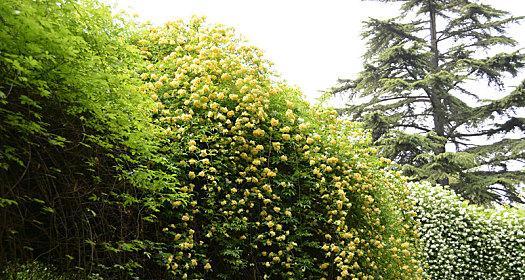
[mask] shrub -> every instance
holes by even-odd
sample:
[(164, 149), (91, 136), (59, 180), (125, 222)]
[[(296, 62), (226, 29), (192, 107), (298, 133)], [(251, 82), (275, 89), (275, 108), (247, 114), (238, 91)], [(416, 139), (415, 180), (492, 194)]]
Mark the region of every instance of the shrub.
[(421, 275), (415, 228), (405, 183), (399, 174), (387, 171), (389, 163), (377, 157), (366, 134), (356, 124), (337, 119), (334, 111), (309, 107), (298, 91), (278, 82), (260, 51), (240, 40), (230, 28), (206, 24), (198, 17), (186, 23), (180, 21), (142, 30), (124, 18), (112, 15), (109, 8), (95, 0), (72, 1), (8, 0), (0, 3), (0, 176), (0, 262), (39, 260), (47, 266), (20, 270), (45, 277), (48, 263), (60, 270), (76, 269), (82, 275), (94, 272), (109, 279), (179, 279), (183, 278), (230, 279), (296, 279), (304, 277), (319, 279), (419, 279)]
[(79, 279), (74, 275), (70, 275), (62, 274), (58, 272), (52, 267), (36, 262), (31, 262), (33, 263), (21, 264), (9, 263), (0, 273), (0, 279), (5, 280), (65, 280), (73, 278), (74, 279)]
[(445, 280), (450, 279), (499, 279), (514, 280), (523, 279), (525, 272), (525, 211), (521, 209), (504, 207), (495, 209), (487, 208), (470, 204), (445, 187), (433, 186), (428, 183), (410, 183), (411, 197), (416, 203), (417, 220), (421, 223), (420, 232), (427, 265), (425, 272), (431, 279)]
[(154, 112), (157, 124), (163, 128), (173, 151), (169, 157), (178, 164), (181, 191), (189, 196), (188, 202), (173, 200), (172, 205), (178, 211), (164, 231), (176, 245), (176, 249), (165, 253), (165, 265), (176, 278), (237, 279), (299, 279), (303, 277), (317, 279), (419, 279), (420, 271), (417, 255), (414, 226), (410, 214), (404, 214), (412, 207), (406, 198), (408, 193), (404, 183), (398, 174), (386, 171), (387, 162), (375, 156), (376, 151), (368, 147), (369, 139), (356, 124), (337, 119), (334, 111), (308, 107), (298, 91), (277, 83), (260, 51), (240, 40), (230, 28), (206, 24), (202, 18), (194, 18), (189, 22), (171, 22), (162, 27), (150, 27), (138, 42), (142, 53), (151, 63), (140, 73), (145, 82), (142, 91), (156, 102)]
[(44, 262), (56, 264), (60, 268), (80, 268), (88, 270), (111, 270), (113, 278), (126, 276), (147, 266), (150, 276), (155, 276), (154, 256), (168, 244), (160, 240), (159, 228), (164, 226), (156, 214), (169, 215), (170, 208), (162, 211), (177, 196), (175, 167), (162, 157), (162, 139), (157, 128), (151, 122), (152, 101), (139, 93), (137, 89), (141, 82), (135, 71), (143, 63), (137, 48), (128, 42), (135, 29), (125, 18), (112, 15), (110, 8), (94, 0), (64, 1), (31, 0), (0, 0), (0, 264), (16, 259), (23, 261), (37, 258)]

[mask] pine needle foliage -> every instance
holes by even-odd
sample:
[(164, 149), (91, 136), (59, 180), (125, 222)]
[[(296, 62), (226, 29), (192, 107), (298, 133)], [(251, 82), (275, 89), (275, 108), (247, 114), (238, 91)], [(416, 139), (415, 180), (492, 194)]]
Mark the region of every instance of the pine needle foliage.
[[(331, 93), (346, 93), (353, 101), (342, 111), (354, 119), (364, 121), (373, 134), (374, 141), (381, 146), (385, 155), (403, 166), (404, 172), (415, 180), (426, 179), (450, 186), (464, 197), (478, 203), (500, 202), (523, 202), (518, 190), (525, 177), (523, 169), (525, 140), (511, 135), (523, 135), (525, 120), (521, 116), (525, 102), (525, 83), (509, 89), (504, 83), (506, 77), (515, 77), (523, 67), (525, 62), (523, 53), (516, 48), (517, 42), (507, 34), (507, 27), (523, 19), (478, 1), (464, 0), (399, 0), (382, 2), (395, 2), (400, 5), (400, 16), (382, 20), (372, 18), (364, 22), (363, 37), (367, 39), (367, 50), (364, 56), (364, 69), (355, 80), (341, 80)], [(498, 92), (498, 96), (489, 96), (479, 90), (494, 90)], [(444, 150), (447, 143), (456, 147), (454, 152)]]

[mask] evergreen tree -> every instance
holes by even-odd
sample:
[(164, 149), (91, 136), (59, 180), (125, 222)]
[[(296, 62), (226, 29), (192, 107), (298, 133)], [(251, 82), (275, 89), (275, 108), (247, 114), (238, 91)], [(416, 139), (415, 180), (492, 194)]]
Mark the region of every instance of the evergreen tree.
[[(364, 69), (355, 80), (340, 80), (331, 92), (348, 94), (352, 103), (342, 111), (353, 119), (365, 122), (372, 131), (373, 137), (385, 155), (403, 166), (404, 172), (416, 180), (425, 179), (450, 186), (466, 198), (478, 203), (497, 202), (523, 202), (518, 190), (524, 179), (525, 139), (510, 136), (521, 135), (525, 127), (525, 119), (518, 116), (525, 105), (525, 82), (509, 91), (504, 83), (505, 77), (516, 76), (525, 63), (524, 55), (518, 50), (513, 50), (518, 43), (506, 33), (508, 26), (519, 22), (522, 18), (474, 0), (378, 0), (382, 2), (400, 2), (400, 16), (384, 20), (371, 18), (365, 22), (363, 36), (367, 41), (367, 50), (364, 56)], [(479, 90), (481, 86), (497, 92), (501, 96), (489, 96)], [(453, 152), (445, 150), (446, 144), (453, 145), (457, 149)]]

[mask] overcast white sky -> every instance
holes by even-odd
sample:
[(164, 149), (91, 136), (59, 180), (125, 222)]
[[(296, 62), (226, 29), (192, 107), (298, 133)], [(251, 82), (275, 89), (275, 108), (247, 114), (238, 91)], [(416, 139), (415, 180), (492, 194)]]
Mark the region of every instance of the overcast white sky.
[[(324, 90), (335, 84), (338, 77), (354, 77), (361, 69), (362, 64), (361, 59), (365, 46), (360, 36), (362, 21), (369, 17), (390, 17), (397, 14), (396, 5), (357, 0), (221, 0), (116, 0), (122, 8), (138, 13), (141, 18), (159, 24), (175, 18), (188, 18), (192, 15), (205, 15), (210, 23), (222, 23), (233, 27), (254, 45), (264, 50), (267, 58), (275, 63), (275, 68), (290, 84), (299, 86), (310, 101), (314, 101)], [(483, 2), (490, 3), (498, 8), (511, 11), (515, 15), (525, 15), (525, 0), (487, 0)], [(521, 46), (525, 48), (525, 25), (512, 28), (511, 33), (522, 42)]]

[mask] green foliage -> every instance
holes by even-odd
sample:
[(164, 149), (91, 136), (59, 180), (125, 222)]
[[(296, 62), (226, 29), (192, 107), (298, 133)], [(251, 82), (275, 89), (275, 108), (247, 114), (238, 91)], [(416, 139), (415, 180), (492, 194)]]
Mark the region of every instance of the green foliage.
[(87, 278), (81, 276), (77, 274), (67, 274), (61, 273), (54, 268), (50, 266), (37, 262), (30, 263), (24, 264), (19, 264), (9, 263), (4, 269), (0, 271), (0, 279), (5, 280), (56, 280), (79, 279), (83, 279), (98, 280), (97, 276), (93, 275)]
[[(517, 42), (506, 34), (506, 27), (523, 19), (473, 0), (391, 1), (382, 2), (402, 2), (400, 16), (389, 19), (368, 19), (362, 36), (368, 40), (364, 69), (355, 80), (342, 80), (332, 93), (347, 93), (354, 102), (342, 111), (355, 120), (365, 121), (367, 129), (372, 130), (374, 141), (384, 149), (384, 155), (403, 165), (407, 175), (414, 180), (426, 179), (450, 186), (464, 197), (477, 203), (502, 202), (522, 202), (519, 193), (519, 185), (523, 182), (524, 139), (510, 140), (510, 133), (522, 135), (525, 127), (524, 122), (517, 112), (525, 107), (523, 85), (518, 86), (511, 92), (504, 93), (504, 77), (515, 76), (525, 64), (525, 56), (519, 51), (512, 51)], [(484, 81), (490, 89), (497, 89), (502, 93), (494, 99), (488, 99), (479, 93), (479, 88), (472, 88), (472, 80), (479, 86)], [(445, 153), (445, 144), (455, 145), (457, 153)], [(504, 50), (496, 54), (493, 50)]]
[(228, 28), (205, 24), (201, 18), (194, 18), (189, 22), (171, 22), (162, 27), (152, 27), (140, 37), (141, 52), (151, 61), (141, 74), (145, 82), (142, 91), (156, 102), (154, 112), (157, 124), (163, 128), (172, 148), (171, 161), (176, 162), (180, 170), (181, 191), (189, 195), (188, 202), (174, 200), (172, 204), (177, 213), (170, 218), (171, 225), (163, 230), (175, 245), (175, 249), (165, 254), (165, 263), (176, 279), (196, 278), (219, 279), (339, 279), (343, 278), (380, 279), (419, 279), (421, 271), (419, 264), (415, 226), (408, 212), (412, 207), (406, 197), (408, 193), (399, 174), (386, 171), (387, 161), (377, 158), (375, 150), (368, 147), (369, 139), (356, 124), (336, 119), (335, 111), (309, 107), (296, 90), (277, 84), (259, 50), (247, 45)]
[(416, 203), (417, 219), (420, 223), (421, 240), (424, 245), (424, 253), (428, 267), (424, 270), (431, 279), (445, 280), (450, 279), (522, 279), (525, 274), (525, 209), (503, 207), (496, 209), (486, 208), (469, 204), (449, 189), (439, 186), (434, 186), (426, 183), (414, 183), (409, 186), (412, 198)]
[(0, 279), (9, 280), (30, 280), (34, 279), (45, 280), (62, 280), (69, 279), (65, 276), (61, 275), (55, 271), (50, 268), (38, 263), (33, 263), (24, 265), (19, 265), (9, 264), (5, 269), (0, 272)]
[[(73, 272), (68, 278), (93, 274), (110, 279), (170, 279), (193, 278), (222, 279), (295, 279), (302, 278), (421, 279), (416, 232), (405, 182), (399, 173), (388, 171), (389, 161), (378, 157), (367, 136), (357, 124), (337, 119), (335, 111), (309, 107), (298, 91), (277, 82), (260, 50), (247, 45), (229, 28), (206, 24), (197, 17), (186, 23), (179, 21), (160, 28), (140, 28), (124, 17), (112, 15), (109, 8), (95, 0), (70, 1), (8, 0), (0, 3), (0, 188), (0, 263), (38, 261), (46, 265), (30, 264), (11, 270), (16, 279), (27, 277), (62, 279), (61, 271)], [(56, 274), (47, 268), (49, 264), (57, 268)]]
[(169, 247), (158, 233), (163, 224), (157, 217), (170, 214), (170, 210), (163, 211), (174, 198), (183, 199), (177, 191), (176, 167), (164, 157), (163, 142), (158, 128), (152, 124), (150, 110), (154, 103), (137, 91), (141, 82), (135, 71), (143, 62), (138, 49), (129, 42), (137, 29), (125, 18), (112, 15), (110, 8), (96, 1), (82, 1), (8, 0), (0, 2), (0, 210), (2, 218), (0, 226), (0, 263), (16, 259), (24, 260), (36, 258), (57, 264), (61, 268), (74, 268), (104, 271), (117, 278), (135, 274), (146, 263), (152, 276), (158, 270), (154, 260), (160, 250)]

